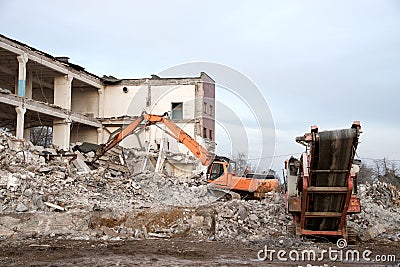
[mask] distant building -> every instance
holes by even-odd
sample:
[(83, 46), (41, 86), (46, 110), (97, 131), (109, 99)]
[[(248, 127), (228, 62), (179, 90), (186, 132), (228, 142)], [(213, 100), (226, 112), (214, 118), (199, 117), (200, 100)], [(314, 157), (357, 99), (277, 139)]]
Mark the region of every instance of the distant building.
[[(18, 138), (33, 139), (32, 129), (39, 126), (46, 126), (51, 129), (50, 141), (62, 149), (69, 149), (71, 143), (80, 142), (105, 143), (113, 131), (130, 122), (144, 111), (155, 114), (169, 113), (170, 117), (191, 136), (212, 151), (215, 147), (215, 81), (205, 73), (201, 73), (199, 77), (167, 78), (155, 76), (141, 79), (120, 79), (110, 76), (99, 77), (86, 71), (83, 67), (70, 63), (68, 57), (55, 57), (0, 34), (0, 89), (0, 128), (5, 128), (14, 133)], [(189, 154), (188, 150), (169, 137), (160, 128), (152, 127), (128, 138), (121, 144), (124, 146), (156, 150), (160, 149), (161, 145), (173, 153)]]

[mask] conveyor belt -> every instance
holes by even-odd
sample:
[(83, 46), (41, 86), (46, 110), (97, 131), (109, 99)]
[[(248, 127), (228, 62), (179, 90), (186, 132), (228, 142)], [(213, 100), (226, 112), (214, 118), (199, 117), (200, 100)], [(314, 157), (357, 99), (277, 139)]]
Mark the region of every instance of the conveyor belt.
[[(357, 133), (356, 129), (344, 129), (342, 130), (337, 130), (321, 132), (316, 134), (316, 139), (311, 148), (310, 176), (309, 187), (347, 187), (347, 182), (354, 154), (354, 143), (357, 137)], [(306, 193), (309, 195), (311, 200), (307, 206), (307, 212), (321, 212), (342, 213), (343, 211), (347, 192), (310, 192)], [(305, 227), (311, 230), (336, 230), (341, 218), (316, 217), (318, 218), (306, 218)]]
[(317, 177), (315, 186), (345, 186), (347, 181), (348, 172), (350, 167), (353, 156), (352, 152), (354, 139), (356, 136), (356, 129), (345, 129), (341, 130), (327, 131), (318, 133), (319, 139), (316, 144), (318, 147), (318, 153), (314, 156), (318, 156), (318, 161), (314, 163), (311, 163), (312, 168), (311, 173), (315, 170), (328, 170), (332, 171), (347, 170), (347, 173), (341, 172), (329, 172), (314, 173)]

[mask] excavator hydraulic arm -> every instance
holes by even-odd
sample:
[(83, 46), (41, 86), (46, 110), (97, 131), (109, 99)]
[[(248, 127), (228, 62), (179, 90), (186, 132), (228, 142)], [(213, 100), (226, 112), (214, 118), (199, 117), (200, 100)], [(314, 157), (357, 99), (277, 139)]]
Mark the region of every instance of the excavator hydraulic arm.
[(120, 132), (113, 137), (108, 140), (106, 144), (101, 144), (99, 148), (96, 152), (94, 157), (91, 163), (94, 163), (108, 151), (110, 150), (128, 136), (133, 133), (144, 119), (143, 114), (140, 116), (132, 122), (126, 127), (121, 130), (120, 131)]
[(92, 163), (96, 161), (108, 151), (114, 147), (124, 139), (135, 131), (144, 120), (145, 122), (145, 126), (149, 126), (154, 124), (161, 123), (167, 127), (169, 131), (164, 130), (167, 134), (186, 146), (200, 161), (204, 166), (209, 166), (212, 162), (214, 155), (210, 153), (202, 146), (182, 129), (172, 121), (166, 118), (167, 112), (162, 115), (157, 115), (144, 113), (123, 129), (113, 137), (108, 140), (108, 142), (100, 146), (96, 153)]
[(167, 127), (169, 131), (164, 131), (169, 135), (174, 138), (179, 142), (185, 145), (200, 161), (204, 166), (209, 166), (213, 159), (213, 155), (210, 153), (194, 139), (189, 135), (182, 129), (172, 121), (166, 118), (166, 114), (159, 116), (161, 115), (143, 114), (145, 120), (150, 124), (154, 124), (160, 122)]

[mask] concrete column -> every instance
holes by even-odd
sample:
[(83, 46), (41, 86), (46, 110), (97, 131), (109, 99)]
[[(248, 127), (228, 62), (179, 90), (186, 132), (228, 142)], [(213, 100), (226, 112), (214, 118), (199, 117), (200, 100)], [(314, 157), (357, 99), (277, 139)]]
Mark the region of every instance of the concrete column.
[(23, 139), (24, 137), (24, 117), (26, 110), (26, 108), (22, 106), (19, 106), (15, 108), (15, 109), (17, 113), (17, 118), (16, 133), (16, 137), (19, 139)]
[[(26, 81), (26, 87), (25, 97), (31, 99), (32, 99), (33, 94), (32, 89), (32, 72), (28, 70), (27, 72)], [(30, 140), (31, 129), (30, 128), (30, 124), (26, 124), (26, 126), (24, 130), (24, 139), (29, 140)]]
[(27, 54), (24, 53), (23, 55), (17, 56), (17, 59), (19, 63), (18, 82), (17, 95), (23, 97), (25, 96), (26, 86), (26, 64), (28, 60), (28, 58)]
[[(54, 104), (66, 109), (71, 110), (72, 81), (72, 77), (68, 75), (63, 75), (65, 76), (55, 77), (54, 82)], [(64, 150), (69, 150), (70, 142), (70, 129), (71, 121), (62, 119), (63, 120), (53, 120), (53, 144), (58, 146)]]
[(55, 77), (54, 80), (54, 104), (63, 108), (67, 109), (71, 109), (71, 105), (72, 85), (72, 76), (68, 75), (64, 75), (64, 76)]
[(25, 96), (30, 99), (32, 99), (33, 95), (32, 88), (33, 75), (31, 71), (29, 71), (27, 72), (26, 81), (26, 91)]
[(23, 135), (24, 139), (29, 140), (30, 140), (31, 129), (30, 128), (31, 124), (30, 123), (26, 123), (26, 126), (24, 130), (24, 134)]
[(97, 142), (98, 144), (102, 144), (103, 142), (103, 129), (101, 128), (97, 128), (97, 136), (98, 134), (97, 138)]
[(70, 142), (70, 129), (71, 121), (69, 120), (59, 119), (61, 120), (53, 120), (53, 144), (64, 150), (69, 150)]
[(98, 117), (100, 118), (104, 118), (104, 100), (105, 96), (104, 91), (104, 87), (102, 87), (98, 89), (99, 100), (98, 105)]

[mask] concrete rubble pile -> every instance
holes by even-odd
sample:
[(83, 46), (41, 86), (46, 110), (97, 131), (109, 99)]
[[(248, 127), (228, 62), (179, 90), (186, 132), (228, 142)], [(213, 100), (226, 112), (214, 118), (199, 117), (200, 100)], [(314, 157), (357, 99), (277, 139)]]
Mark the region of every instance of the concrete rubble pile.
[(227, 238), (228, 239), (251, 240), (258, 240), (273, 237), (277, 238), (286, 236), (286, 227), (292, 219), (291, 215), (286, 213), (285, 208), (285, 200), (284, 195), (277, 193), (266, 195), (266, 198), (260, 201), (258, 200), (232, 200), (216, 207), (217, 215), (217, 226), (216, 237), (219, 239)]
[(208, 204), (217, 200), (215, 197), (207, 194), (207, 187), (205, 184), (197, 186), (196, 182), (191, 182), (191, 178), (188, 180), (176, 178), (161, 174), (155, 174), (148, 171), (132, 175), (132, 180), (135, 181), (136, 185), (151, 196), (151, 198), (166, 205), (185, 206), (196, 206)]
[[(293, 237), (287, 237), (286, 229), (293, 217), (285, 211), (285, 195), (278, 193), (269, 193), (264, 200), (234, 200), (223, 202), (208, 194), (204, 178), (192, 176), (186, 179), (181, 179), (141, 168), (133, 169), (141, 171), (127, 173), (103, 166), (92, 169), (85, 164), (85, 157), (80, 153), (71, 158), (72, 152), (67, 152), (62, 156), (53, 148), (46, 148), (32, 145), (29, 141), (19, 140), (4, 132), (0, 132), (0, 238), (10, 237), (15, 238), (56, 236), (73, 239), (112, 239), (185, 237), (198, 239), (251, 241), (266, 240), (279, 240), (288, 244), (294, 244)], [(384, 238), (394, 241), (400, 241), (400, 195), (394, 186), (376, 181), (372, 184), (359, 185), (359, 190), (362, 206), (362, 213), (350, 216), (349, 225), (353, 227), (361, 240), (366, 241), (375, 238)], [(141, 158), (136, 156), (135, 161), (139, 164)], [(57, 156), (49, 159), (49, 154)]]
[[(285, 214), (283, 197), (278, 194), (272, 194), (264, 201), (252, 201), (236, 200), (217, 204), (214, 196), (208, 195), (206, 185), (198, 181), (200, 177), (190, 177), (186, 179), (178, 179), (146, 170), (130, 175), (102, 167), (92, 170), (84, 166), (82, 155), (75, 159), (67, 157), (56, 157), (51, 160), (46, 159), (47, 154), (57, 154), (55, 149), (35, 146), (25, 140), (19, 140), (1, 131), (0, 136), (1, 167), (0, 172), (0, 211), (3, 215), (0, 220), (0, 236), (20, 236), (27, 233), (40, 236), (63, 235), (72, 238), (113, 238), (130, 237), (134, 238), (186, 236), (223, 239), (235, 238), (240, 239), (258, 239), (267, 236), (277, 236), (282, 235), (287, 224), (289, 216)], [(143, 210), (150, 210), (147, 219), (140, 224), (136, 223)], [(157, 224), (152, 224), (152, 217), (160, 217), (160, 213), (169, 219)], [(27, 220), (33, 222), (30, 227), (25, 224)]]
[(216, 199), (205, 197), (207, 189), (205, 185), (193, 186), (199, 184), (192, 177), (187, 180), (177, 179), (161, 174), (155, 174), (149, 171), (144, 171), (131, 175), (103, 167), (92, 170), (82, 161), (82, 156), (78, 151), (78, 158), (73, 160), (68, 157), (57, 157), (46, 162), (46, 156), (57, 154), (55, 149), (35, 146), (25, 140), (18, 140), (4, 132), (0, 132), (0, 213), (42, 211), (79, 209), (87, 212), (94, 208), (126, 210), (146, 206), (152, 206), (156, 200), (165, 204), (186, 206), (208, 203)]
[[(178, 182), (170, 177), (160, 174), (156, 174), (146, 171), (131, 175), (102, 167), (92, 170), (86, 165), (81, 154), (75, 159), (67, 156), (72, 152), (67, 152), (64, 156), (60, 156), (55, 149), (36, 146), (24, 140), (19, 140), (4, 132), (0, 132), (0, 237), (43, 236), (61, 235), (71, 238), (96, 238), (100, 236), (107, 238), (113, 238), (117, 235), (133, 237), (147, 237), (152, 235), (146, 231), (160, 231), (155, 227), (145, 222), (132, 228), (131, 221), (138, 216), (138, 211), (145, 209), (156, 209), (167, 204), (199, 205), (199, 199), (203, 200), (206, 190), (205, 186), (193, 187), (192, 180)], [(177, 234), (180, 230), (176, 225), (171, 233)], [(57, 156), (50, 159), (48, 155)], [(152, 216), (158, 216), (157, 212)]]
[(0, 133), (0, 200), (1, 212), (7, 213), (18, 212), (47, 211), (57, 210), (62, 211), (71, 209), (90, 210), (95, 206), (116, 207), (129, 207), (142, 204), (146, 197), (139, 189), (135, 183), (127, 177), (115, 176), (115, 173), (102, 168), (80, 172), (74, 165), (75, 160), (61, 156), (47, 162), (45, 158), (50, 154), (56, 155), (55, 149), (34, 146), (29, 142), (16, 139), (4, 133)]
[[(199, 163), (197, 159), (193, 155), (186, 153), (175, 153), (161, 149), (162, 150), (156, 150), (144, 151), (143, 149), (131, 148), (122, 148), (120, 154), (124, 154), (124, 161), (128, 167), (131, 173), (138, 173), (144, 170), (153, 171), (154, 173), (157, 161), (160, 161), (160, 169), (166, 169), (164, 162), (172, 165), (176, 164), (195, 165)], [(87, 156), (89, 160), (93, 157), (93, 153), (92, 155), (88, 153)], [(195, 182), (195, 176), (189, 178)], [(144, 158), (149, 159), (144, 162)], [(150, 164), (149, 163), (150, 161), (154, 161)], [(167, 172), (166, 170), (163, 171)], [(199, 182), (199, 180), (196, 181)]]
[(361, 213), (357, 214), (351, 215), (349, 221), (349, 226), (353, 227), (361, 240), (366, 241), (376, 238), (382, 239), (386, 239), (397, 242), (400, 241), (400, 193), (395, 186), (376, 180), (371, 184), (367, 183), (358, 186), (358, 192), (361, 202)]

